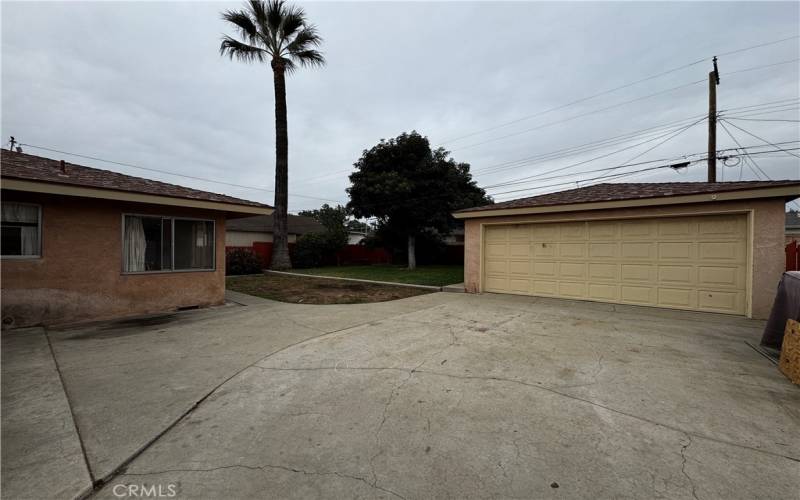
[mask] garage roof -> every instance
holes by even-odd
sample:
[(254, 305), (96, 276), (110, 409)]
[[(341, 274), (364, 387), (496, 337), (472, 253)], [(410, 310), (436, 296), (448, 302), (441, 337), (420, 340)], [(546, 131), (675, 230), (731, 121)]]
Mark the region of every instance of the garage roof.
[(667, 204), (704, 202), (769, 197), (783, 197), (791, 199), (800, 197), (800, 180), (778, 180), (774, 181), (709, 182), (650, 183), (605, 183), (531, 197), (512, 200), (494, 204), (460, 210), (452, 214), (457, 218), (482, 217), (541, 211), (550, 212)]
[[(166, 204), (193, 206), (239, 213), (271, 213), (273, 208), (268, 205), (215, 193), (123, 174), (107, 170), (93, 168), (29, 154), (0, 149), (1, 153), (3, 187), (8, 189), (100, 198), (159, 203), (159, 199), (174, 201)], [(116, 196), (112, 192), (136, 193), (142, 198)], [(63, 185), (63, 189), (45, 188), (44, 185)]]

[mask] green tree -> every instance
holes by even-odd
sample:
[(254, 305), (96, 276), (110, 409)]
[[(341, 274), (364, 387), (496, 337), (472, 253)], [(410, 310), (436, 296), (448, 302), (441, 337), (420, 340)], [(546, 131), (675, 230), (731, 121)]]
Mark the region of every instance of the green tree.
[(287, 5), (283, 0), (250, 0), (242, 10), (228, 10), (222, 13), (223, 20), (228, 21), (237, 31), (238, 39), (227, 35), (223, 36), (220, 48), (220, 54), (247, 63), (269, 63), (273, 72), (275, 103), (276, 155), (275, 172), (275, 211), (273, 217), (273, 248), (271, 265), (272, 269), (290, 269), (291, 265), (288, 248), (288, 142), (285, 76), (303, 66), (322, 66), (325, 62), (323, 55), (317, 50), (322, 41), (315, 27), (306, 20), (306, 14), (302, 8)]
[(416, 268), (416, 237), (424, 230), (433, 229), (443, 234), (449, 233), (453, 223), (451, 212), (459, 209), (493, 203), (491, 199), (472, 179), (469, 164), (456, 162), (444, 148), (431, 150), (428, 139), (413, 131), (388, 140), (382, 140), (372, 148), (364, 151), (361, 157), (354, 165), (357, 170), (350, 175), (351, 186), (347, 190), (351, 198), (347, 208), (357, 217), (376, 217), (380, 226), (391, 229), (395, 234), (403, 236), (407, 242), (408, 264), (409, 269)]
[(298, 240), (298, 251), (301, 248), (312, 247), (318, 252), (322, 254), (321, 259), (327, 257), (331, 259), (347, 244), (348, 238), (348, 231), (346, 225), (348, 214), (346, 207), (339, 205), (333, 207), (324, 203), (320, 209), (299, 211), (298, 215), (312, 217), (325, 227), (325, 232), (311, 236)]

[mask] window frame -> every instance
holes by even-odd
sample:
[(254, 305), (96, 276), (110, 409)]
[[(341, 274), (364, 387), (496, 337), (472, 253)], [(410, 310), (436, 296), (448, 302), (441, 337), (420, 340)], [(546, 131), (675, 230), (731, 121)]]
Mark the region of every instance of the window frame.
[[(123, 212), (121, 215), (121, 226), (120, 269), (122, 275), (170, 274), (175, 273), (208, 272), (217, 272), (217, 249), (216, 220), (212, 219), (178, 216), (170, 216), (157, 214), (137, 213)], [(170, 256), (171, 260), (170, 264), (172, 268), (168, 269), (145, 271), (125, 271), (125, 264), (124, 254), (125, 242), (125, 219), (127, 216), (138, 217), (145, 217), (171, 220), (170, 228), (171, 248)], [(212, 268), (182, 269), (178, 270), (174, 269), (175, 251), (175, 220), (181, 220), (203, 222), (210, 222), (212, 225), (213, 247), (212, 254)], [(161, 236), (161, 247), (163, 253), (163, 229), (162, 227)]]
[[(20, 202), (12, 200), (4, 200), (3, 203), (14, 203), (20, 205), (33, 206), (37, 208), (37, 233), (38, 247), (36, 255), (0, 255), (0, 259), (5, 260), (35, 260), (43, 258), (43, 239), (42, 241), (43, 233), (42, 229), (43, 223), (43, 212), (41, 204), (25, 202)], [(3, 225), (2, 221), (0, 219), (0, 225)]]

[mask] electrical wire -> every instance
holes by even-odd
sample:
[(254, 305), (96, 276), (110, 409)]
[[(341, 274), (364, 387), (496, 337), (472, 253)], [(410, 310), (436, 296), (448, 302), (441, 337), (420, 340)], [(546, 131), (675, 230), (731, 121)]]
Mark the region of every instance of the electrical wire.
[[(555, 111), (592, 99), (657, 78), (684, 69), (697, 65), (710, 59), (710, 55), (684, 65), (661, 72), (614, 88), (607, 90), (561, 105), (507, 122), (471, 133), (448, 139), (439, 143), (441, 145), (495, 130)], [(716, 55), (719, 57), (735, 54), (800, 38), (800, 34), (799, 35), (783, 38), (722, 53)]]
[[(767, 144), (777, 147), (777, 146), (769, 141), (758, 136), (740, 127), (735, 124), (731, 123), (726, 120), (720, 120), (725, 121), (732, 126), (749, 135), (757, 139), (758, 139)], [(799, 155), (785, 151), (786, 153), (796, 157), (800, 159), (800, 155)]]

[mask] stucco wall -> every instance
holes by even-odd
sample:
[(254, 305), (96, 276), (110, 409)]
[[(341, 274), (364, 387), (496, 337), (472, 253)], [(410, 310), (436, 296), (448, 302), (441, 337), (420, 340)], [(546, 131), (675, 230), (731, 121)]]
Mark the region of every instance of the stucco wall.
[[(225, 219), (222, 213), (204, 210), (23, 193), (3, 190), (3, 200), (39, 203), (42, 207), (42, 257), (33, 259), (2, 259), (2, 316), (4, 326), (22, 326), (42, 324), (59, 324), (173, 310), (180, 307), (216, 305), (224, 302), (225, 281), (224, 272)], [(170, 272), (146, 274), (122, 274), (122, 213), (148, 214), (213, 219), (216, 223), (216, 267), (215, 271)]]
[(753, 211), (753, 246), (749, 250), (752, 257), (752, 317), (762, 319), (768, 318), (775, 295), (777, 284), (785, 268), (784, 237), (784, 221), (785, 203), (783, 199), (768, 199), (764, 200), (739, 201), (685, 205), (673, 205), (661, 207), (605, 210), (478, 218), (465, 220), (465, 287), (468, 292), (475, 293), (480, 291), (481, 261), (481, 223), (498, 223), (547, 222), (658, 216), (693, 215), (712, 213)]

